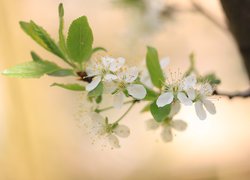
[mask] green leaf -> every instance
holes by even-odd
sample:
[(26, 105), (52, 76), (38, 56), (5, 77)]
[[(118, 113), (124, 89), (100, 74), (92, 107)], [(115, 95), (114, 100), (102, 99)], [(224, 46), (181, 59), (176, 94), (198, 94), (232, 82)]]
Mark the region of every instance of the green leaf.
[(75, 76), (74, 71), (71, 69), (60, 69), (56, 70), (50, 73), (47, 74), (50, 76), (65, 77), (66, 76)]
[(204, 82), (208, 82), (212, 85), (217, 85), (221, 83), (221, 81), (215, 74), (211, 73), (212, 74), (208, 74), (198, 79), (198, 81)]
[(103, 91), (103, 84), (101, 81), (98, 86), (93, 90), (88, 93), (88, 97), (92, 98), (95, 97), (95, 98), (102, 95)]
[(47, 61), (38, 62), (34, 61), (30, 61), (32, 62), (28, 62), (21, 64), (17, 65), (8, 69), (5, 70), (1, 73), (4, 75), (12, 77), (25, 78), (38, 78), (44, 75), (45, 74), (50, 73), (56, 70), (58, 70), (59, 67), (55, 64), (51, 62)]
[(68, 90), (77, 91), (85, 91), (85, 87), (79, 84), (66, 84), (54, 83), (50, 86), (57, 86)]
[(38, 56), (35, 52), (31, 51), (31, 54), (33, 61), (37, 62), (41, 62), (44, 60)]
[(22, 22), (21, 20), (20, 24), (21, 28), (34, 40), (40, 45), (46, 49), (47, 50), (51, 52), (61, 58), (65, 60), (65, 56), (64, 55), (56, 44), (50, 36), (43, 28), (39, 26), (34, 22), (33, 21), (27, 22)]
[(152, 115), (157, 122), (161, 122), (165, 120), (168, 116), (170, 112), (171, 108), (171, 105), (167, 105), (163, 107), (159, 107), (156, 105), (156, 101), (154, 101), (150, 106), (150, 111)]
[(96, 53), (94, 52), (102, 51), (106, 52), (108, 51), (104, 48), (102, 47), (96, 47), (92, 49), (92, 54)]
[(156, 87), (161, 88), (162, 84), (162, 82), (165, 82), (165, 80), (159, 61), (158, 54), (156, 49), (152, 47), (148, 47), (147, 49), (146, 62), (147, 68), (149, 72), (150, 76), (152, 82)]
[(59, 46), (64, 53), (67, 54), (66, 44), (65, 37), (63, 32), (64, 28), (64, 10), (63, 5), (64, 4), (60, 3), (58, 8), (59, 20)]
[(153, 101), (159, 96), (156, 92), (151, 89), (145, 87), (147, 92), (146, 96), (145, 96), (144, 100), (149, 101)]
[(93, 36), (92, 31), (88, 23), (86, 16), (83, 16), (79, 18), (75, 20), (74, 20), (70, 26), (67, 39), (67, 46), (69, 57), (74, 61), (80, 63), (89, 59), (92, 53)]
[(101, 95), (97, 97), (95, 101), (96, 101), (97, 104), (100, 104), (102, 101), (102, 95)]

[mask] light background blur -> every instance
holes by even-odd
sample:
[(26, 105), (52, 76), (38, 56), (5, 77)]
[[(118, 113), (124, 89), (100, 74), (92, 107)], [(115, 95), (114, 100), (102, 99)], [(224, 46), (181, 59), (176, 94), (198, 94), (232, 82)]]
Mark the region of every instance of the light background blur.
[[(127, 117), (124, 121), (131, 129), (131, 136), (127, 139), (121, 140), (122, 148), (117, 150), (102, 149), (92, 145), (83, 131), (77, 127), (74, 117), (78, 103), (79, 94), (48, 86), (54, 82), (66, 82), (73, 79), (65, 79), (46, 77), (39, 79), (14, 79), (0, 76), (0, 180), (49, 180), (116, 179), (219, 179), (241, 179), (239, 180), (250, 179), (250, 99), (238, 99), (228, 100), (224, 98), (215, 101), (218, 114), (210, 116), (204, 121), (200, 121), (195, 115), (193, 108), (183, 108), (178, 117), (188, 122), (189, 127), (185, 132), (177, 134), (172, 143), (164, 144), (157, 133), (146, 131), (144, 121), (150, 118), (149, 114), (138, 114), (141, 106), (137, 106)], [(183, 70), (188, 67), (188, 54), (193, 51), (197, 57), (197, 65), (202, 73), (215, 72), (223, 80), (219, 89), (227, 91), (244, 90), (249, 85), (241, 59), (235, 43), (230, 33), (219, 28), (199, 13), (186, 12), (176, 13), (174, 20), (164, 20), (156, 32), (141, 37), (138, 32), (133, 32), (133, 26), (138, 18), (132, 11), (116, 7), (109, 0), (42, 0), (0, 0), (0, 70), (31, 59), (29, 53), (32, 49), (42, 56), (58, 62), (57, 58), (46, 52), (21, 31), (18, 23), (21, 19), (27, 21), (31, 19), (41, 25), (56, 38), (58, 26), (57, 6), (60, 2), (64, 2), (66, 26), (75, 18), (83, 15), (87, 15), (94, 34), (96, 46), (105, 46), (113, 56), (124, 56), (130, 64), (137, 65), (144, 59), (145, 49), (148, 44), (157, 48), (161, 56), (169, 56), (171, 60), (171, 70), (178, 69)], [(200, 4), (226, 28), (225, 21), (220, 5), (217, 0), (204, 1), (200, 0)], [(183, 9), (190, 9), (190, 2), (186, 0), (176, 0), (173, 2)], [(109, 114), (119, 113), (121, 111), (114, 111)]]

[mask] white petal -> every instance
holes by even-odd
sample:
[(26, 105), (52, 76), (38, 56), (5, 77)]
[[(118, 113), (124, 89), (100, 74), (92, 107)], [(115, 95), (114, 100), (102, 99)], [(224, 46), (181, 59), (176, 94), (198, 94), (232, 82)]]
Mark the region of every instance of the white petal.
[(129, 136), (130, 132), (130, 130), (127, 126), (123, 125), (119, 125), (113, 130), (116, 135), (120, 137), (124, 137), (124, 138)]
[(140, 99), (139, 100), (143, 99), (146, 95), (147, 94), (146, 90), (143, 85), (137, 84), (130, 84), (127, 88), (129, 94), (136, 99)]
[(192, 100), (191, 100), (182, 92), (178, 92), (177, 97), (180, 101), (182, 104), (187, 105), (192, 105)]
[(131, 67), (127, 69), (125, 73), (125, 79), (124, 77), (125, 82), (130, 83), (134, 81), (135, 81), (138, 76), (139, 73), (137, 68), (135, 67)]
[(174, 97), (172, 92), (168, 92), (161, 94), (158, 98), (156, 102), (156, 103), (158, 107), (162, 107), (166, 105), (171, 103), (172, 102)]
[(161, 69), (165, 69), (170, 62), (169, 58), (167, 57), (163, 58), (160, 60), (160, 63)]
[(112, 82), (105, 82), (103, 83), (104, 87), (104, 88), (103, 92), (107, 94), (110, 94), (114, 92), (117, 88), (117, 84), (111, 81)]
[(112, 134), (108, 136), (108, 140), (112, 148), (120, 148), (119, 141), (119, 139), (114, 135)]
[(205, 96), (209, 96), (210, 95), (213, 93), (213, 89), (211, 85), (208, 83), (206, 83), (202, 85), (200, 89), (200, 93)]
[(210, 100), (204, 99), (202, 101), (207, 111), (211, 114), (215, 114), (216, 112), (215, 106)]
[(184, 89), (192, 88), (196, 85), (197, 81), (196, 76), (193, 74), (190, 75), (184, 78), (184, 83), (183, 81), (184, 87)]
[(166, 125), (163, 129), (163, 132), (162, 130), (161, 134), (163, 141), (168, 142), (172, 141), (173, 137), (171, 129), (171, 127), (167, 126)]
[(87, 84), (86, 89), (87, 91), (91, 91), (96, 88), (101, 81), (101, 76), (97, 76), (93, 78), (91, 82), (92, 83)]
[(206, 113), (203, 107), (203, 105), (201, 101), (197, 101), (196, 103), (195, 101), (195, 109), (196, 113), (200, 120), (202, 120), (206, 119)]
[(154, 120), (155, 119), (151, 119), (149, 120), (148, 120), (144, 123), (146, 123), (147, 130), (154, 130), (156, 129), (161, 125)]
[(187, 123), (185, 121), (179, 120), (174, 120), (171, 122), (171, 126), (176, 130), (180, 131), (184, 131), (187, 127)]
[(91, 112), (90, 114), (90, 118), (91, 118), (93, 122), (95, 122), (99, 124), (105, 124), (105, 121), (103, 117), (99, 114), (95, 112)]
[(88, 76), (94, 76), (102, 74), (101, 73), (101, 72), (98, 68), (93, 65), (90, 65), (86, 67), (86, 72)]
[(125, 96), (123, 92), (119, 92), (114, 95), (114, 99), (113, 106), (116, 108), (121, 108), (122, 107)]
[(181, 106), (179, 102), (178, 101), (174, 101), (176, 102), (172, 103), (171, 107), (171, 111), (170, 112), (169, 117), (172, 117), (177, 114), (180, 110)]
[(110, 81), (116, 80), (118, 77), (116, 75), (112, 74), (106, 74), (104, 77), (105, 80)]
[(193, 88), (190, 88), (186, 90), (187, 94), (189, 99), (194, 100), (196, 96), (195, 91)]
[(120, 57), (116, 59), (115, 60), (114, 62), (110, 64), (109, 70), (113, 72), (115, 72), (119, 70), (125, 63), (125, 59), (121, 57)]
[(105, 68), (105, 69), (109, 69), (112, 63), (114, 63), (115, 59), (111, 57), (108, 56), (102, 57), (101, 61), (102, 59), (102, 63)]

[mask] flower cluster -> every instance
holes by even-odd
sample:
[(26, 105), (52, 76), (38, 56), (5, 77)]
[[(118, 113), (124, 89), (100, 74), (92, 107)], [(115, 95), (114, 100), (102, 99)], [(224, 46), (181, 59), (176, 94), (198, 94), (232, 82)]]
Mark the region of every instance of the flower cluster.
[(160, 107), (170, 104), (175, 101), (178, 101), (184, 105), (188, 106), (194, 104), (196, 113), (199, 118), (199, 119), (203, 120), (207, 117), (205, 109), (203, 108), (205, 107), (207, 111), (211, 114), (215, 114), (216, 112), (214, 104), (208, 99), (212, 94), (213, 93), (213, 89), (211, 85), (207, 82), (203, 83), (204, 82), (197, 83), (197, 80), (196, 75), (192, 74), (188, 76), (176, 81), (177, 82), (168, 83), (164, 84), (164, 87), (163, 92), (158, 98), (156, 102), (157, 106)]

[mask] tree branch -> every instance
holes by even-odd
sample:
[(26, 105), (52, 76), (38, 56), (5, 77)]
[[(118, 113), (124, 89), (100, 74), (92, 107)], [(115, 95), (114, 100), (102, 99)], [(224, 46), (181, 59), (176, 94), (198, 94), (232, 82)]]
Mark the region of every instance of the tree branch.
[(213, 93), (213, 95), (215, 95), (227, 97), (230, 99), (232, 99), (238, 97), (245, 98), (249, 98), (250, 96), (250, 89), (249, 89), (245, 91), (243, 91), (232, 93), (228, 93), (222, 92), (215, 90)]

